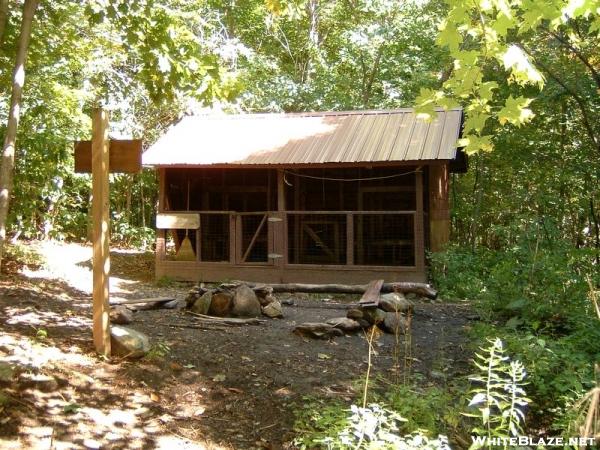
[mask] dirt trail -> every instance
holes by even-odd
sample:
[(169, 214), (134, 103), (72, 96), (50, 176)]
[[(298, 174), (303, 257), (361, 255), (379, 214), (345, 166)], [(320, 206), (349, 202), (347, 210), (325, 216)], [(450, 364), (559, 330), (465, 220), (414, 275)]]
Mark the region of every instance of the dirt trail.
[[(203, 449), (292, 448), (294, 411), (306, 395), (352, 399), (356, 380), (365, 373), (368, 347), (363, 336), (359, 334), (328, 341), (306, 340), (291, 333), (295, 324), (307, 321), (314, 322), (344, 315), (345, 310), (334, 308), (336, 303), (357, 300), (351, 296), (331, 298), (296, 295), (296, 305), (283, 307), (285, 318), (256, 326), (233, 327), (225, 331), (184, 328), (191, 320), (183, 311), (173, 310), (136, 311), (132, 327), (149, 335), (154, 345), (151, 357), (135, 362), (101, 360), (94, 355), (90, 335), (91, 248), (74, 244), (43, 243), (35, 246), (47, 258), (47, 267), (41, 270), (25, 269), (0, 281), (0, 308), (1, 312), (0, 363), (9, 362), (17, 369), (11, 381), (0, 382), (5, 398), (0, 397), (0, 448), (142, 448)], [(412, 369), (427, 378), (452, 377), (465, 363), (463, 327), (467, 325), (468, 307), (418, 301), (412, 325)], [(170, 295), (183, 300), (191, 285), (176, 283), (162, 288), (152, 282), (153, 256), (148, 253), (118, 250), (112, 252), (112, 297), (129, 298)], [(377, 340), (373, 373), (393, 380), (400, 375), (397, 369), (405, 364), (403, 342), (390, 335), (383, 335)]]

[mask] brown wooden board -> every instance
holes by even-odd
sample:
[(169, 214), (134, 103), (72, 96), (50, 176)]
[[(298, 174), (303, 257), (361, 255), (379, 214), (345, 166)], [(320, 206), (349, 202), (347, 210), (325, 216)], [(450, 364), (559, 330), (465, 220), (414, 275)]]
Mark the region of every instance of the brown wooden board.
[(379, 302), (380, 292), (384, 282), (383, 278), (378, 280), (374, 280), (369, 283), (362, 297), (359, 302), (361, 306), (377, 306)]
[[(109, 171), (112, 173), (138, 173), (141, 169), (142, 140), (110, 140), (109, 149)], [(91, 141), (88, 140), (84, 141), (76, 141), (74, 146), (75, 150), (75, 172), (80, 173), (91, 173), (92, 169), (92, 148)]]
[(198, 229), (200, 226), (200, 215), (196, 213), (160, 213), (156, 215), (156, 228), (161, 229)]

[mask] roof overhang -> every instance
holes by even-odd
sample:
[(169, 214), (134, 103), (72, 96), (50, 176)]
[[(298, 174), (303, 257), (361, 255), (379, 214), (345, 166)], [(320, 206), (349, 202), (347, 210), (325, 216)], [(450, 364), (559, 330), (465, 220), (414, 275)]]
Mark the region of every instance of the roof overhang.
[(407, 164), (431, 164), (455, 160), (457, 156), (457, 145), (462, 123), (462, 109), (438, 110), (435, 118), (430, 121), (420, 120), (412, 109), (381, 111), (363, 111), (287, 114), (257, 114), (210, 116), (187, 116), (173, 126), (152, 146), (143, 155), (143, 164), (160, 167), (277, 167), (376, 166)]

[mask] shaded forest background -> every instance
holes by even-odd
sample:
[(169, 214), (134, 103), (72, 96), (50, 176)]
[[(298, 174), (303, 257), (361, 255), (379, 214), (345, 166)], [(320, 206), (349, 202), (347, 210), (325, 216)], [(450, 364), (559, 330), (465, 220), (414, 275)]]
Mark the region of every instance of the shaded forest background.
[[(9, 239), (88, 239), (90, 177), (73, 173), (73, 141), (90, 136), (90, 108), (100, 102), (112, 111), (112, 136), (143, 138), (146, 147), (181, 117), (212, 107), (228, 112), (278, 112), (393, 108), (427, 104), (427, 97), (443, 90), (466, 107), (466, 134), (471, 134), (469, 173), (452, 177), (452, 245), (443, 253), (431, 256), (433, 281), (446, 297), (477, 301), (484, 321), (472, 332), (481, 341), (490, 336), (502, 337), (530, 370), (534, 422), (539, 429), (568, 430), (574, 405), (595, 382), (593, 365), (600, 353), (600, 333), (589, 297), (600, 281), (600, 50), (597, 2), (587, 2), (589, 13), (563, 12), (572, 2), (526, 2), (516, 7), (518, 24), (501, 15), (503, 1), (488, 2), (492, 29), (479, 34), (464, 24), (476, 16), (464, 8), (457, 13), (459, 2), (421, 1), (226, 0), (97, 0), (85, 2), (41, 2), (35, 16), (17, 145), (15, 182), (8, 224)], [(112, 239), (117, 244), (151, 246), (157, 189), (153, 170), (134, 175), (112, 175), (111, 199)], [(7, 123), (12, 69), (19, 32), (21, 1), (1, 1), (0, 16), (0, 123)], [(491, 61), (484, 52), (494, 44), (516, 49), (530, 59), (507, 64)]]

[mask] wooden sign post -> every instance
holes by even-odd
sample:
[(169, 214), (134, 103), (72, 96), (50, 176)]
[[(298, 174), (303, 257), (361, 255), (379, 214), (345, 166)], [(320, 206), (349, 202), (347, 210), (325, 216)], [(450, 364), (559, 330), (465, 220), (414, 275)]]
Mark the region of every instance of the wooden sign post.
[(109, 309), (109, 280), (110, 272), (109, 233), (110, 229), (109, 216), (109, 155), (108, 116), (107, 112), (100, 109), (94, 109), (92, 120), (92, 197), (93, 237), (93, 340), (97, 352), (110, 357), (111, 351)]
[[(99, 107), (92, 112), (92, 141), (81, 141), (75, 143), (75, 172), (92, 172), (93, 262), (93, 339), (96, 350), (99, 354), (110, 356), (111, 349), (109, 310), (110, 242), (109, 199), (109, 172), (138, 172), (141, 168), (141, 141), (125, 141), (109, 140), (108, 133), (108, 113)], [(111, 160), (113, 153), (117, 155)]]

